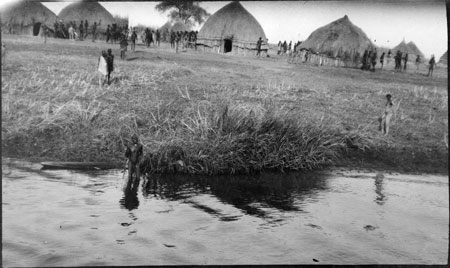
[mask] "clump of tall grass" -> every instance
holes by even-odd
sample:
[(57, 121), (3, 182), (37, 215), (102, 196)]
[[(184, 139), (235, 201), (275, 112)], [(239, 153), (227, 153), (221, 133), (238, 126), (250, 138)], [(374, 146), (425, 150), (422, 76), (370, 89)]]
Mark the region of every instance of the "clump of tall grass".
[(300, 114), (270, 108), (263, 111), (255, 109), (246, 110), (241, 107), (225, 105), (222, 109), (213, 113), (202, 112), (198, 109), (182, 119), (185, 133), (167, 141), (160, 142), (154, 151), (147, 153), (142, 167), (146, 172), (159, 173), (172, 173), (179, 172), (183, 173), (215, 175), (220, 174), (246, 174), (269, 170), (284, 171), (308, 169), (313, 169), (336, 160), (343, 150), (347, 148), (349, 142), (353, 142), (357, 147), (366, 148), (365, 140), (355, 132), (347, 132), (329, 120), (313, 120)]

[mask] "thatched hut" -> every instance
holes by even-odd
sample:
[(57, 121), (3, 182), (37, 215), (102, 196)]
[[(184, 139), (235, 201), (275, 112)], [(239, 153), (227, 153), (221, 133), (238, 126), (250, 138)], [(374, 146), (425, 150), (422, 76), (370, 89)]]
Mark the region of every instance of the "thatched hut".
[[(256, 50), (256, 43), (261, 36), (262, 40), (267, 40), (263, 29), (259, 23), (240, 3), (235, 1), (225, 6), (219, 10), (208, 19), (200, 30), (197, 37), (197, 46), (204, 49), (206, 51), (212, 51), (222, 53), (232, 52), (241, 54), (252, 53)], [(264, 42), (261, 50), (268, 51), (268, 46), (266, 42)]]
[(350, 21), (346, 14), (344, 17), (330, 23), (313, 31), (305, 41), (301, 43), (300, 48), (310, 49), (314, 52), (325, 54), (330, 57), (338, 57), (342, 59), (349, 58), (349, 60), (360, 57), (357, 55), (362, 55), (366, 49), (371, 49), (376, 48), (364, 32)]
[(64, 22), (75, 21), (77, 24), (81, 21), (87, 20), (91, 27), (96, 21), (98, 29), (106, 29), (107, 25), (111, 25), (115, 23), (113, 16), (101, 5), (97, 2), (75, 2), (65, 7), (60, 11), (59, 16)]
[(12, 34), (19, 34), (32, 35), (36, 36), (40, 34), (43, 25), (53, 29), (53, 23), (57, 20), (57, 16), (40, 2), (21, 1), (19, 2), (11, 3), (0, 10), (2, 29)]
[(402, 42), (392, 49), (393, 54), (394, 53), (398, 50), (402, 52), (403, 53), (407, 53), (411, 56), (415, 56), (420, 55), (421, 59), (424, 59), (424, 55), (423, 54), (418, 48), (415, 44), (415, 43), (411, 41), (408, 43), (404, 42), (406, 41), (404, 39)]
[(175, 32), (180, 31), (180, 32), (191, 31), (191, 28), (187, 25), (184, 23), (180, 21), (178, 21), (174, 23), (170, 28), (171, 31)]
[(448, 67), (448, 57), (447, 55), (448, 51), (447, 51), (440, 57), (442, 58), (440, 58), (438, 63), (443, 65), (447, 65)]

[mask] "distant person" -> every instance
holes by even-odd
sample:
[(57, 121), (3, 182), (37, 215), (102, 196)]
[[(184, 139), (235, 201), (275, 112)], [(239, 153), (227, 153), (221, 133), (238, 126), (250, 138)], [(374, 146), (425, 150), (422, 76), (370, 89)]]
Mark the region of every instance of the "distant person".
[(83, 23), (82, 19), (79, 26), (80, 36), (80, 41), (82, 41), (84, 37), (84, 30)]
[(42, 27), (44, 39), (44, 44), (48, 43), (47, 42), (47, 38), (49, 35), (49, 30), (47, 26), (45, 25), (42, 26)]
[(380, 65), (381, 65), (380, 69), (383, 69), (384, 63), (385, 52), (383, 52), (380, 57)]
[(97, 24), (95, 21), (94, 24), (92, 27), (92, 42), (95, 42), (97, 35)]
[(131, 143), (127, 144), (127, 148), (125, 154), (125, 155), (128, 159), (128, 173), (129, 179), (132, 179), (134, 173), (136, 176), (136, 178), (140, 178), (140, 165), (143, 154), (143, 145), (139, 142), (139, 138), (135, 133), (131, 138)]
[(375, 67), (377, 62), (377, 51), (378, 50), (374, 49), (371, 60), (372, 69), (373, 73), (375, 71)]
[(108, 49), (108, 53), (106, 58), (107, 68), (107, 81), (109, 86), (110, 84), (111, 79), (110, 81), (111, 74), (114, 70), (114, 56), (111, 49)]
[(86, 19), (84, 24), (85, 30), (85, 34), (84, 39), (86, 39), (88, 34), (89, 24), (87, 20)]
[(112, 39), (111, 37), (112, 35), (110, 27), (110, 25), (107, 25), (106, 34), (105, 32), (106, 36), (106, 43), (108, 43), (111, 38), (111, 43), (112, 43)]
[(125, 59), (126, 55), (126, 53), (128, 45), (127, 39), (124, 37), (123, 36), (122, 41), (121, 39), (119, 46), (120, 44), (120, 57), (123, 61)]
[(107, 78), (108, 71), (107, 68), (107, 59), (108, 55), (107, 55), (106, 51), (102, 51), (102, 55), (99, 58), (98, 63), (99, 81), (99, 85), (102, 86), (106, 82)]
[(181, 34), (178, 30), (175, 36), (175, 45), (176, 53), (178, 53), (180, 38), (181, 40)]
[(419, 70), (419, 66), (421, 62), (421, 58), (420, 55), (417, 55), (415, 62), (417, 70)]
[(401, 69), (401, 63), (402, 55), (401, 51), (397, 50), (397, 52), (394, 58), (395, 60), (395, 70), (397, 71), (401, 71), (402, 67)]
[(155, 40), (156, 42), (155, 44), (158, 48), (160, 45), (161, 34), (159, 30), (156, 30), (155, 36)]
[(383, 114), (381, 118), (381, 125), (380, 127), (383, 134), (386, 135), (389, 133), (390, 121), (393, 114), (393, 108), (394, 110), (391, 93), (386, 95), (386, 100), (387, 100)]
[(435, 64), (436, 64), (434, 55), (432, 55), (430, 60), (429, 63), (429, 70), (427, 76), (431, 76), (432, 77), (433, 72)]
[(72, 42), (74, 39), (74, 29), (71, 24), (69, 28), (68, 27), (69, 38)]
[(390, 49), (387, 54), (387, 65), (389, 65), (391, 57), (392, 57), (392, 53)]
[(257, 41), (256, 45), (256, 49), (257, 51), (256, 56), (260, 57), (261, 48), (262, 44), (262, 39), (260, 36), (259, 39)]
[(368, 50), (365, 50), (362, 57), (362, 63), (361, 70), (366, 70), (366, 66), (368, 63)]
[(281, 39), (278, 44), (278, 48), (277, 55), (280, 55), (281, 53), (282, 48), (282, 44)]
[(135, 30), (133, 30), (130, 38), (131, 42), (131, 49), (133, 53), (135, 50), (137, 35)]
[(407, 68), (408, 57), (408, 53), (405, 53), (404, 60), (404, 65), (403, 70), (406, 70)]

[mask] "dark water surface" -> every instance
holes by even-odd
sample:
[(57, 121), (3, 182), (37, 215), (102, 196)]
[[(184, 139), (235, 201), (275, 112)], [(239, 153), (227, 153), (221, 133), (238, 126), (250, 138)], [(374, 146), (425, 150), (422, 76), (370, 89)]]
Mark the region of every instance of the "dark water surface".
[(421, 176), (366, 173), (339, 171), (310, 174), (269, 175), (253, 177), (222, 177), (212, 178), (169, 176), (154, 176), (150, 178), (141, 178), (139, 182), (128, 182), (120, 170), (108, 171), (80, 172), (61, 170), (40, 170), (41, 165), (2, 157), (2, 236), (3, 266), (168, 265), (193, 264), (447, 264), (449, 229), (449, 204), (448, 177), (425, 175)]

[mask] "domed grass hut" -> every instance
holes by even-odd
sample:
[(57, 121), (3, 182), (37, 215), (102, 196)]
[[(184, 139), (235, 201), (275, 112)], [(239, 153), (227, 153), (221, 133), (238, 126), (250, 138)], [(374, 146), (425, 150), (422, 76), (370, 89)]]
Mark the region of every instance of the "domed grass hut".
[(396, 53), (398, 49), (400, 51), (403, 53), (408, 53), (411, 60), (412, 59), (416, 57), (414, 56), (420, 55), (421, 59), (424, 59), (424, 55), (418, 48), (415, 44), (415, 43), (411, 41), (408, 43), (404, 42), (406, 41), (404, 39), (403, 41), (391, 50), (393, 51), (391, 52)]
[[(235, 1), (225, 6), (219, 10), (208, 19), (200, 30), (197, 37), (197, 45), (199, 49), (203, 48), (204, 51), (223, 53), (245, 54), (249, 53), (254, 54), (256, 50), (256, 44), (260, 36), (263, 40), (267, 40), (263, 29), (259, 23), (239, 2)], [(268, 46), (265, 41), (262, 46), (262, 50), (267, 52)]]
[(75, 21), (77, 25), (82, 21), (87, 20), (90, 28), (96, 21), (97, 25), (97, 29), (101, 30), (105, 30), (107, 27), (107, 25), (111, 25), (115, 23), (113, 16), (101, 5), (97, 2), (75, 2), (63, 8), (58, 15), (64, 22)]
[(160, 39), (164, 42), (169, 42), (170, 40), (170, 30), (172, 26), (170, 21), (167, 21), (164, 25), (159, 28), (159, 30), (161, 34), (162, 39)]
[(57, 20), (57, 16), (40, 2), (21, 1), (19, 2), (11, 3), (0, 10), (1, 22), (3, 31), (12, 34), (19, 34), (36, 36), (42, 33), (41, 26), (44, 25), (51, 29), (53, 28), (53, 23)]
[(180, 31), (180, 32), (191, 31), (191, 28), (182, 22), (178, 21), (174, 23), (170, 28), (171, 31), (175, 32)]
[(313, 31), (305, 41), (301, 43), (300, 48), (308, 49), (317, 53), (321, 53), (333, 58), (340, 58), (347, 64), (351, 62), (356, 65), (366, 49), (372, 49), (376, 47), (367, 36), (362, 29), (353, 24), (349, 19), (347, 15)]

